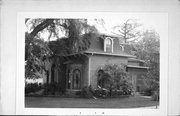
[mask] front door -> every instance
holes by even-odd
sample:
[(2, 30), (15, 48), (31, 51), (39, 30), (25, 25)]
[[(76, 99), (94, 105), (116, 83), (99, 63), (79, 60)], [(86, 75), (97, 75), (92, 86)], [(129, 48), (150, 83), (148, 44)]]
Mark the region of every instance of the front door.
[(81, 85), (81, 73), (80, 69), (74, 69), (73, 71), (73, 75), (72, 79), (73, 77), (72, 82), (72, 89), (80, 89)]
[(73, 64), (69, 65), (69, 66), (67, 70), (67, 74), (66, 79), (67, 79), (66, 84), (67, 85), (66, 88), (72, 90), (70, 89), (77, 90), (81, 89), (81, 83), (82, 77), (81, 79), (82, 73), (81, 75), (82, 71), (81, 72), (82, 68), (81, 70), (82, 65), (80, 64)]

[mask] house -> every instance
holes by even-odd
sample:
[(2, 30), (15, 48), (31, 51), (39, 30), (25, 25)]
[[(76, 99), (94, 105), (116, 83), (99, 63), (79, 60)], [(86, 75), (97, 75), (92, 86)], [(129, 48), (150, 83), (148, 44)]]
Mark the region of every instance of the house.
[[(97, 38), (92, 38), (90, 42), (91, 42), (89, 49), (80, 53), (76, 53), (65, 55), (57, 55), (56, 60), (53, 62), (46, 62), (47, 64), (47, 68), (46, 66), (47, 71), (47, 75), (44, 79), (44, 82), (47, 83), (58, 82), (61, 86), (63, 88), (70, 91), (74, 91), (79, 90), (84, 87), (91, 85), (92, 88), (97, 88), (98, 84), (97, 80), (98, 78), (98, 71), (106, 64), (125, 64), (127, 67), (126, 71), (127, 70), (130, 74), (132, 79), (133, 87), (135, 91), (139, 91), (143, 88), (142, 79), (141, 80), (142, 75), (146, 74), (147, 72), (148, 67), (144, 67), (143, 65), (144, 61), (136, 59), (136, 57), (127, 53), (125, 49), (125, 45), (119, 42), (119, 38), (115, 36), (109, 35), (102, 35), (101, 37)], [(57, 64), (61, 61), (59, 61), (60, 57), (62, 58), (63, 56), (63, 61), (61, 64), (63, 68), (60, 69)]]

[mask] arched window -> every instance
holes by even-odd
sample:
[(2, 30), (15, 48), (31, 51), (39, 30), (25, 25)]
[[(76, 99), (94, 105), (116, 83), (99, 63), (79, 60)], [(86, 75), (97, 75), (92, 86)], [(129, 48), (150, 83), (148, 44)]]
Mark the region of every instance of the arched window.
[(100, 69), (98, 72), (98, 86), (103, 87), (104, 87), (104, 83), (105, 83), (103, 79), (103, 77), (104, 71)]
[(107, 52), (113, 52), (113, 39), (109, 37), (107, 37), (106, 39), (105, 37), (104, 46), (104, 51)]

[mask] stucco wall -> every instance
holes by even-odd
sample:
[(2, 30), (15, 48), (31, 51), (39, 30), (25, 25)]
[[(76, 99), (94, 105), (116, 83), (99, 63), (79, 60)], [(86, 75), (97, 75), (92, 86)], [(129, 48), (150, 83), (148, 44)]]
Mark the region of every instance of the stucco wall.
[(84, 59), (83, 68), (82, 71), (83, 73), (82, 78), (82, 83), (83, 81), (82, 85), (84, 85), (82, 87), (88, 86), (88, 77), (89, 79), (88, 75), (89, 65), (88, 66), (89, 62), (89, 61), (87, 57), (85, 58)]
[(107, 56), (103, 55), (93, 55), (91, 56), (90, 57), (90, 85), (94, 88), (98, 87), (97, 86), (97, 73), (98, 69), (99, 69), (105, 65), (106, 64), (119, 64), (124, 63), (122, 64), (127, 64), (127, 58), (125, 57)]

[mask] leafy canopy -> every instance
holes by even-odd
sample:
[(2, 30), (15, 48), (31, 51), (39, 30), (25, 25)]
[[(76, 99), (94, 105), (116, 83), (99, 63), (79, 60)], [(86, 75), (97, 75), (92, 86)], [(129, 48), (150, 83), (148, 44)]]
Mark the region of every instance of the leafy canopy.
[[(61, 55), (73, 53), (82, 51), (88, 49), (88, 48), (90, 44), (90, 38), (92, 38), (92, 36), (96, 36), (97, 31), (95, 27), (88, 25), (87, 20), (88, 19), (29, 19), (29, 18), (25, 20), (25, 24), (27, 27), (27, 31), (25, 34), (25, 55), (26, 67), (25, 65), (26, 73), (26, 78), (32, 78), (37, 77), (37, 78), (41, 77), (39, 76), (45, 68), (44, 60), (48, 58), (48, 59), (53, 57), (57, 55)], [(50, 40), (53, 39), (53, 41)]]

